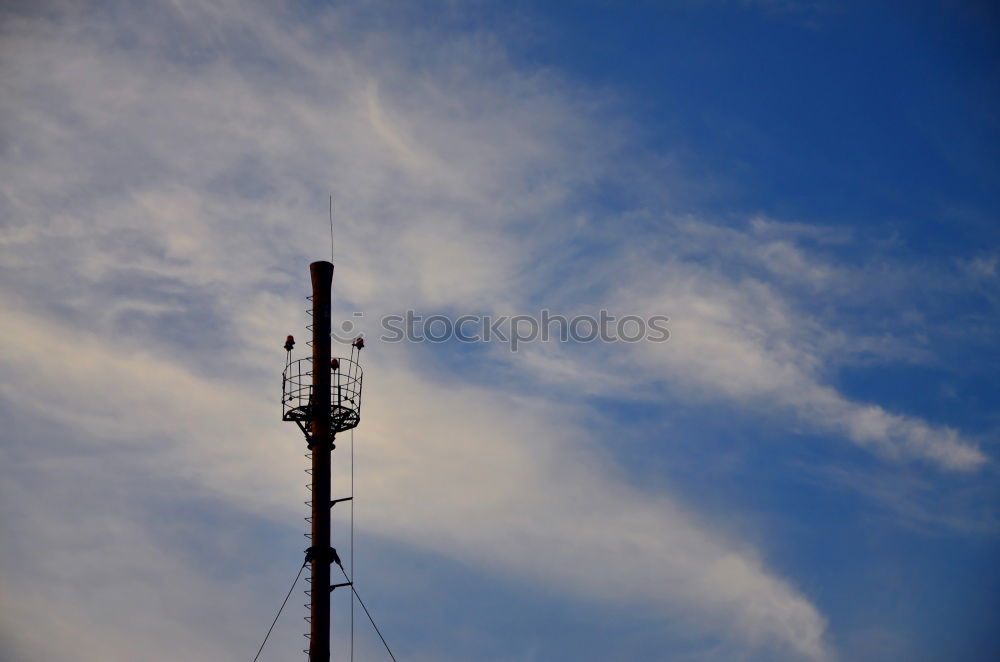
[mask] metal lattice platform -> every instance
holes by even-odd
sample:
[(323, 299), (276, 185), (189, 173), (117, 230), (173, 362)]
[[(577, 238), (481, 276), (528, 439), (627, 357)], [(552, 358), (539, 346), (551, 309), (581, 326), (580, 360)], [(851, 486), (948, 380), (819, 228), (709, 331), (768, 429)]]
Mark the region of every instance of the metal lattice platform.
[[(335, 360), (338, 364), (337, 369), (331, 371), (331, 386), (330, 403), (331, 430), (334, 434), (355, 428), (360, 422), (362, 371), (359, 364), (351, 359), (339, 357)], [(289, 362), (283, 373), (282, 420), (296, 422), (308, 436), (308, 424), (315, 418), (316, 414), (313, 402), (313, 362), (311, 357)]]

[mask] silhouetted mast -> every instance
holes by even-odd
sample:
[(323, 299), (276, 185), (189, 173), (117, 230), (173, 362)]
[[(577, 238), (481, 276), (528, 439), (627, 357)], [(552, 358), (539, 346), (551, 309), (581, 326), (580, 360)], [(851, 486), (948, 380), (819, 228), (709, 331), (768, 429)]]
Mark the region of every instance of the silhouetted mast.
[(330, 658), (330, 597), (333, 589), (342, 586), (353, 586), (351, 581), (331, 585), (331, 567), (334, 563), (343, 568), (340, 558), (331, 544), (331, 455), (336, 434), (356, 427), (360, 421), (361, 371), (358, 360), (364, 344), (361, 338), (353, 341), (350, 358), (332, 358), (331, 353), (331, 289), (334, 266), (330, 262), (318, 261), (310, 265), (312, 285), (312, 358), (292, 361), (291, 356), (294, 340), (290, 335), (285, 345), (288, 354), (283, 379), (283, 420), (296, 422), (305, 435), (311, 460), (311, 517), (310, 546), (306, 551), (306, 562), (311, 568), (309, 614), (310, 629), (308, 654), (310, 662), (327, 662)]
[(310, 612), (311, 619), (309, 656), (310, 662), (330, 660), (330, 591), (323, 589), (330, 585), (330, 566), (332, 562), (330, 536), (331, 462), (332, 440), (330, 408), (331, 358), (331, 289), (334, 266), (328, 262), (315, 262), (310, 265), (313, 297), (313, 414), (311, 422), (312, 480), (312, 505), (311, 570), (312, 584)]

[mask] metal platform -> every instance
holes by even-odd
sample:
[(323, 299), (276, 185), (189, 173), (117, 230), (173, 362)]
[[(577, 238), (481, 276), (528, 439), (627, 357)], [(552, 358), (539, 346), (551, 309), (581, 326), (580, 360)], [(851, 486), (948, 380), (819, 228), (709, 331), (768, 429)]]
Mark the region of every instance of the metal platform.
[[(339, 357), (335, 360), (338, 364), (337, 369), (331, 369), (330, 403), (331, 430), (334, 434), (355, 428), (360, 421), (362, 374), (359, 364), (351, 359)], [(309, 423), (317, 416), (313, 404), (313, 362), (311, 357), (289, 362), (283, 374), (282, 420), (296, 422), (308, 438), (309, 432)]]

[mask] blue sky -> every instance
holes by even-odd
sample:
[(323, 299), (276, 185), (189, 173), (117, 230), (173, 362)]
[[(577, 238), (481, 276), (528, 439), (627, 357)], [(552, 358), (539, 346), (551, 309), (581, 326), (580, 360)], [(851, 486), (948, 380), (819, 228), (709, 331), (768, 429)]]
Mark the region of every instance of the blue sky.
[[(689, 0), (616, 7), (606, 2), (433, 4), (252, 2), (44, 3), (4, 9), (0, 21), (0, 289), (3, 379), (0, 383), (0, 658), (17, 660), (250, 659), (302, 557), (305, 450), (297, 429), (280, 423), (276, 388), (285, 334), (304, 335), (308, 263), (328, 256), (327, 195), (335, 196), (335, 315), (364, 314), (366, 407), (357, 435), (357, 584), (400, 660), (981, 660), (996, 657), (1000, 589), (997, 467), (998, 144), (997, 11), (980, 2), (863, 3)], [(391, 313), (533, 315), (543, 308), (565, 315), (669, 315), (669, 343), (479, 343), (379, 343), (378, 319)], [(302, 600), (292, 600), (261, 659), (294, 659), (303, 645)], [(377, 637), (358, 620), (358, 659), (384, 659)], [(335, 656), (346, 651), (346, 595), (335, 594)], [(335, 455), (335, 491), (347, 488), (346, 440)], [(335, 546), (346, 548), (346, 509), (335, 512)]]

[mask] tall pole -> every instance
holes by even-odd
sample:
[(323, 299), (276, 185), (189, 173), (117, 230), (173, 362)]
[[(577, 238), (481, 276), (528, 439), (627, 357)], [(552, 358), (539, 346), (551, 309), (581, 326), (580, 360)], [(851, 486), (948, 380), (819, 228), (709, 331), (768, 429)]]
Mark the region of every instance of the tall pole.
[(330, 655), (330, 605), (331, 535), (330, 518), (332, 437), (330, 412), (331, 378), (331, 288), (334, 266), (330, 262), (318, 261), (310, 265), (313, 296), (313, 413), (311, 434), (312, 438), (312, 529), (310, 628), (310, 662), (328, 662)]

